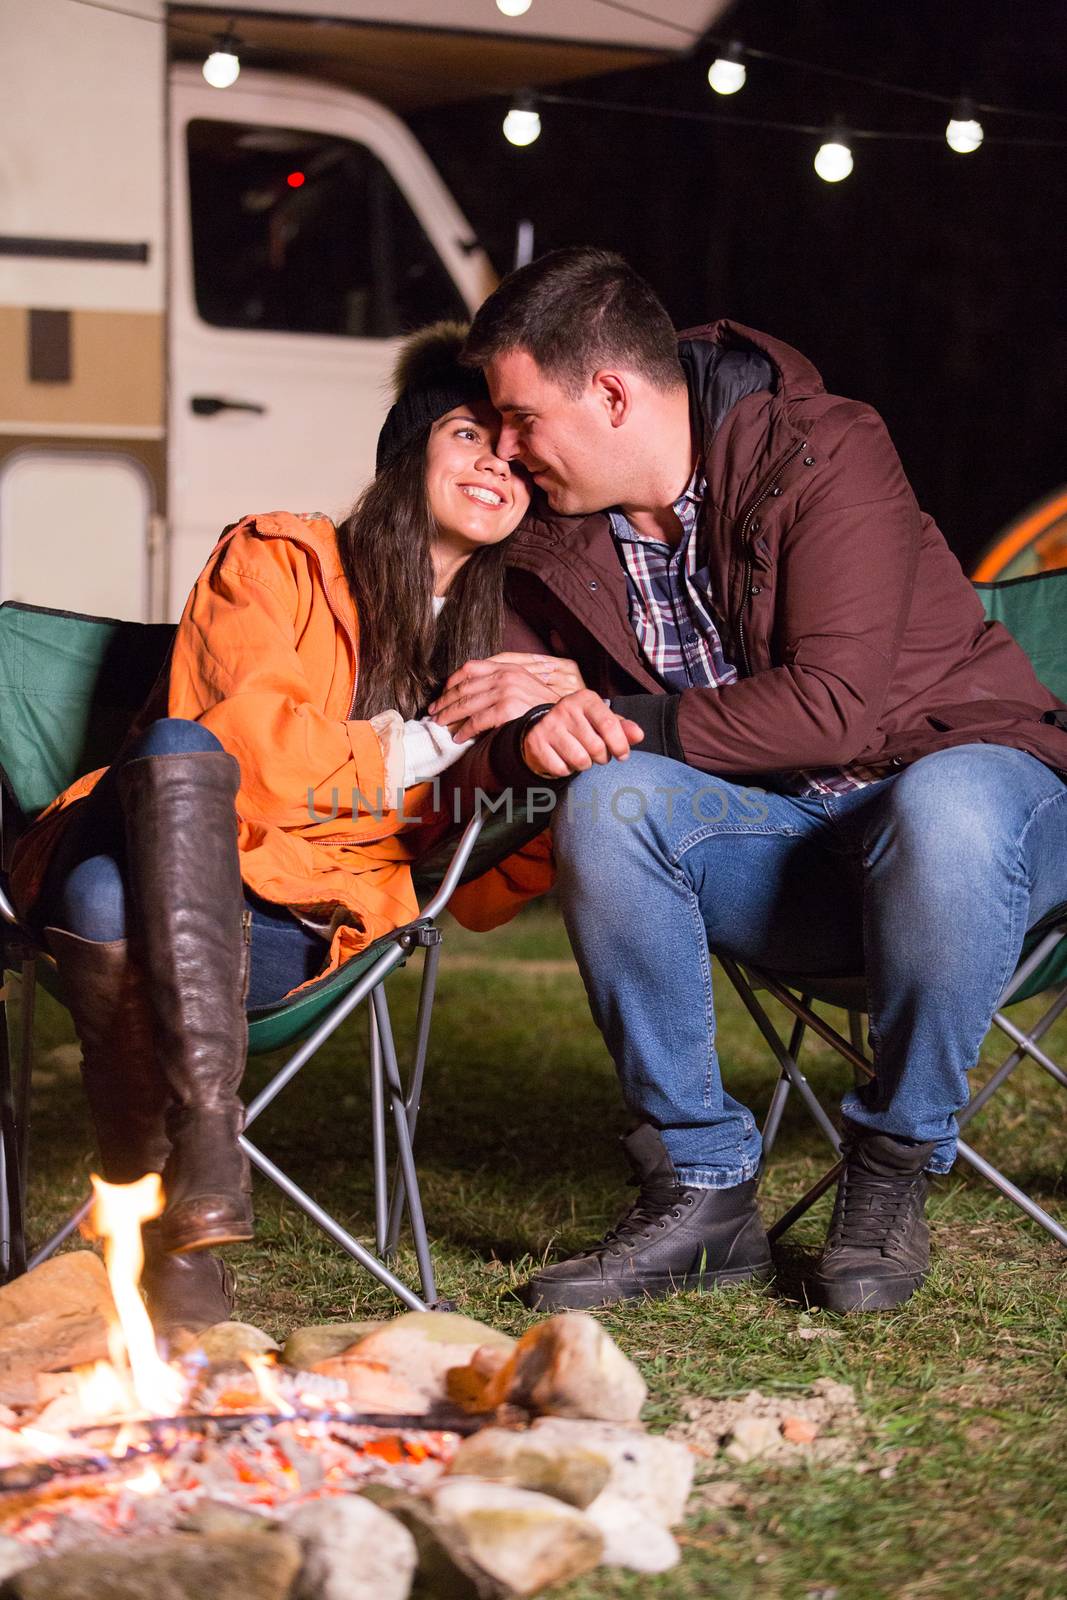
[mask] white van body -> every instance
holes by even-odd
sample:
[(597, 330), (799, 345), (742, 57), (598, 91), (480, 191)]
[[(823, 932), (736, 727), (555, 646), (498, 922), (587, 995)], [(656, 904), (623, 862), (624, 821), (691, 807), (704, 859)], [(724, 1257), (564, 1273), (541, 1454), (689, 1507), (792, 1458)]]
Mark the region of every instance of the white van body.
[[(673, 0), (658, 7), (665, 20), (584, 0), (536, 0), (524, 17), (508, 20), (490, 0), (314, 0), (260, 0), (249, 9), (203, 0), (190, 11), (155, 0), (109, 9), (61, 0), (1, 0), (0, 46), (5, 81), (0, 103), (0, 599), (145, 620), (175, 619), (221, 528), (247, 512), (283, 508), (343, 514), (370, 473), (399, 336), (440, 314), (468, 315), (493, 285), (491, 265), (431, 163), (399, 118), (375, 99), (336, 82), (338, 60), (359, 29), (373, 28), (379, 50), (404, 44), (411, 60), (422, 61), (421, 26), (454, 61), (457, 38), (467, 53), (452, 92), (469, 95), (480, 62), (500, 75), (537, 57), (547, 78), (593, 69), (590, 48), (658, 53), (683, 48), (728, 0)], [(211, 89), (200, 71), (205, 4), (268, 49), (284, 38), (292, 65), (323, 63), (321, 79), (263, 71), (246, 63), (232, 88)], [(167, 64), (167, 25), (198, 59)]]

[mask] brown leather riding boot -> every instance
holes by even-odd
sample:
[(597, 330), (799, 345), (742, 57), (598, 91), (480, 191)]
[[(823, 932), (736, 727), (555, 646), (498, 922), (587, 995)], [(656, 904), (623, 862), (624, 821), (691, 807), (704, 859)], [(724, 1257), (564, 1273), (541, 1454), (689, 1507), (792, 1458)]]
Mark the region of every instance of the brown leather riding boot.
[(166, 1250), (160, 1237), (158, 1223), (150, 1223), (143, 1228), (145, 1259), (141, 1284), (155, 1335), (167, 1340), (172, 1355), (178, 1354), (195, 1341), (195, 1336), (207, 1328), (232, 1319), (234, 1308), (234, 1276), (224, 1262), (207, 1250), (175, 1254)]
[(126, 939), (97, 943), (52, 926), (45, 930), (45, 942), (55, 959), (64, 995), (82, 1048), (82, 1078), (96, 1134), (102, 1174), (109, 1183), (132, 1183), (148, 1172), (161, 1172), (170, 1147), (163, 1118), (170, 1091), (156, 1065), (151, 1013), (140, 974), (130, 960)]
[[(127, 941), (94, 942), (54, 927), (45, 930), (46, 943), (56, 961), (65, 996), (81, 1043), (83, 1081), (96, 1133), (102, 1174), (108, 1183), (134, 1183), (147, 1172), (162, 1172), (171, 1146), (164, 1124), (170, 1091), (156, 1065), (152, 1014), (141, 975), (130, 962)], [(155, 1332), (176, 1348), (213, 1323), (231, 1319), (233, 1308), (233, 1276), (222, 1262), (204, 1250), (191, 1254), (166, 1254), (162, 1247), (157, 1223), (143, 1227), (145, 1263), (141, 1284)]]
[(239, 781), (238, 762), (222, 751), (141, 757), (122, 766), (117, 780), (124, 813), (128, 869), (136, 910), (137, 953), (143, 966), (155, 1020), (156, 1059), (172, 1094), (165, 1123), (172, 1147), (162, 1173), (168, 1203), (159, 1224), (163, 1249), (180, 1253), (253, 1237), (249, 1165), (238, 1143), (244, 1113), (237, 1092), (244, 1070), (248, 1034), (244, 1003), (248, 972), (248, 938), (237, 849), (235, 799)]

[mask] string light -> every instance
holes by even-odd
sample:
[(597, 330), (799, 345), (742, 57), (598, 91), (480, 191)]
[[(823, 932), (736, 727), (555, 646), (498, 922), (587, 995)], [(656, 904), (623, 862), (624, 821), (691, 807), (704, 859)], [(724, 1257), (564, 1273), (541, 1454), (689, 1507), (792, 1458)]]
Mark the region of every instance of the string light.
[(818, 176), (827, 183), (836, 183), (844, 180), (852, 173), (854, 164), (852, 154), (845, 131), (838, 123), (828, 130), (813, 162), (814, 168)]
[(203, 76), (209, 85), (218, 89), (230, 88), (236, 81), (240, 72), (240, 63), (237, 51), (237, 40), (231, 35), (226, 35), (219, 38), (217, 48), (209, 54), (202, 67)]
[(513, 18), (521, 16), (528, 12), (533, 0), (496, 0), (497, 9), (505, 16)]
[(973, 153), (982, 145), (984, 138), (984, 131), (981, 123), (975, 118), (973, 105), (968, 99), (961, 99), (955, 106), (952, 117), (948, 123), (945, 135), (948, 147), (956, 153), (965, 154)]
[(504, 119), (502, 127), (506, 138), (513, 146), (524, 147), (531, 145), (539, 138), (541, 131), (541, 120), (532, 95), (527, 92), (517, 97)]
[(731, 95), (737, 92), (745, 85), (747, 70), (742, 57), (742, 46), (738, 40), (730, 43), (721, 56), (717, 56), (708, 70), (708, 84), (718, 95)]

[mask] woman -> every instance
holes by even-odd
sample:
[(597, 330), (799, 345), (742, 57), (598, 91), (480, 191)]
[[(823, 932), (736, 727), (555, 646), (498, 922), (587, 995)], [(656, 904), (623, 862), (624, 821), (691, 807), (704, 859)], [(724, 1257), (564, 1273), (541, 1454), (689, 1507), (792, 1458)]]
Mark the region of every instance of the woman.
[[(499, 423), (480, 375), (457, 365), (462, 328), (441, 324), (410, 342), (398, 368), (398, 396), (381, 431), (376, 478), (338, 529), (319, 514), (248, 517), (225, 532), (191, 593), (160, 681), (113, 767), (81, 779), (55, 802), (19, 845), (12, 874), (16, 897), (56, 959), (83, 1051), (83, 1074), (107, 1179), (120, 1182), (161, 1170), (167, 1201), (161, 1220), (146, 1232), (145, 1290), (157, 1330), (196, 1329), (230, 1316), (231, 1277), (206, 1247), (252, 1238), (249, 1168), (237, 1142), (244, 1112), (238, 1095), (248, 1041), (245, 1008), (277, 1000), (418, 914), (410, 869), (421, 839), (409, 816), (427, 801), (421, 786), (457, 759), (466, 747), (421, 714), (453, 671), (500, 650), (504, 629), (503, 546), (529, 505), (527, 483), (494, 450)], [(549, 881), (543, 839), (478, 883), (478, 925), (490, 925)], [(582, 686), (573, 664), (540, 656), (507, 655), (510, 718)]]

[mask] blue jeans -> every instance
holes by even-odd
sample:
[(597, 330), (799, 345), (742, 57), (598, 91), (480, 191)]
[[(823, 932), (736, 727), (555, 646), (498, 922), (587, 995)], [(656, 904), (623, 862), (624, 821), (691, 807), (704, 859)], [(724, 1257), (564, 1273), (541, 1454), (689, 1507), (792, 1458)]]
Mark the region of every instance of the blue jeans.
[(906, 1139), (936, 1143), (928, 1170), (946, 1172), (955, 1158), (956, 1112), (968, 1099), (967, 1079), (1030, 926), (1067, 899), (1067, 783), (1038, 759), (1010, 748), (975, 743), (938, 752), (858, 792), (802, 798), (735, 784), (662, 757), (634, 752), (626, 762), (597, 766), (573, 779), (553, 821), (561, 903), (591, 1007), (617, 1068), (629, 1109), (659, 1128), (682, 1182), (693, 1187), (730, 1187), (755, 1175), (762, 1146), (752, 1113), (725, 1091), (716, 1048), (710, 950), (795, 976), (866, 975), (875, 1081), (845, 1096), (842, 1110), (854, 1124)]
[[(55, 926), (96, 943), (127, 937), (127, 878), (122, 816), (113, 779), (121, 764), (145, 757), (222, 751), (222, 745), (208, 729), (185, 719), (168, 718), (155, 721), (110, 770), (68, 829), (50, 865), (33, 917), (38, 927)], [(249, 1009), (276, 1001), (291, 989), (315, 976), (324, 964), (327, 951), (325, 940), (298, 922), (285, 907), (266, 902), (245, 889), (245, 902), (252, 915), (251, 968), (247, 1005)]]

